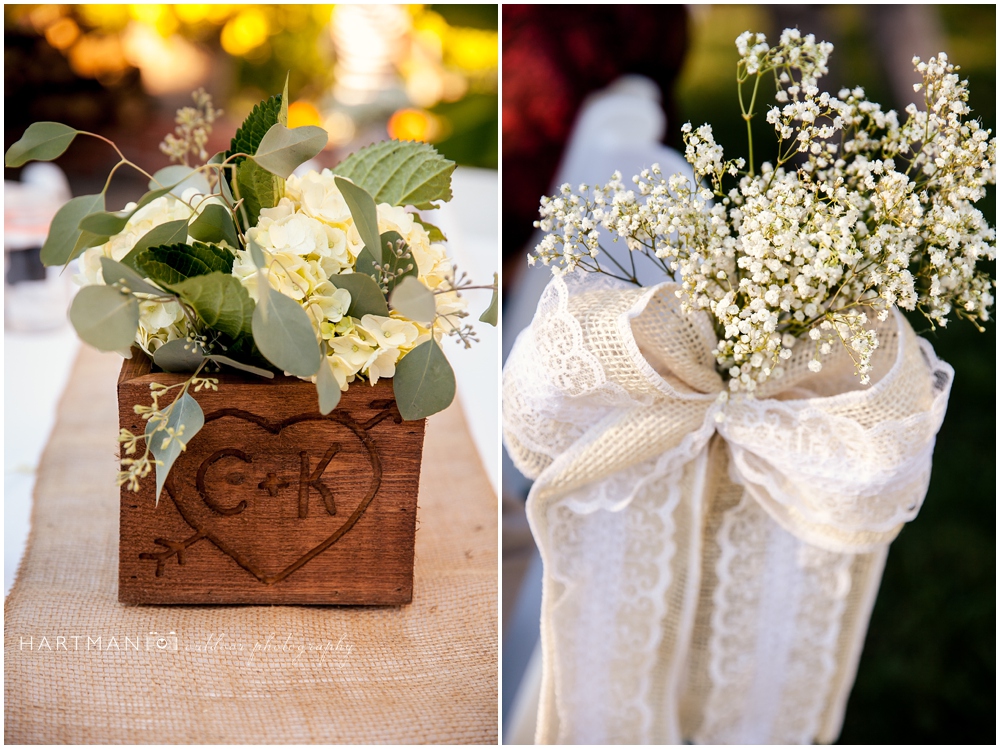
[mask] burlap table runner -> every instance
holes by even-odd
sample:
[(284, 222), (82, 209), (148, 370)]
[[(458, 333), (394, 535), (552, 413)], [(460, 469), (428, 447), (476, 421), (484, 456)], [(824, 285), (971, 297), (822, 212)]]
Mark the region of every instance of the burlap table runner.
[[(457, 404), (428, 421), (420, 489), (413, 603), (404, 607), (208, 606), (125, 606), (117, 603), (118, 495), (115, 485), (117, 421), (115, 383), (121, 359), (87, 350), (81, 352), (40, 467), (27, 551), (5, 609), (5, 743), (496, 743), (498, 734), (497, 641), (497, 504)], [(148, 633), (177, 634), (177, 651), (146, 650)]]

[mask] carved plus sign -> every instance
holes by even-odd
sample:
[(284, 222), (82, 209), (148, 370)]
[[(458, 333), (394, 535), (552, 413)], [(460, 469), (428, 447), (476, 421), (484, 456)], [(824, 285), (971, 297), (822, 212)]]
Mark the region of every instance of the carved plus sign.
[(259, 484), (258, 488), (266, 490), (272, 498), (273, 497), (277, 496), (279, 489), (289, 486), (288, 482), (278, 480), (275, 473), (268, 473), (267, 478)]

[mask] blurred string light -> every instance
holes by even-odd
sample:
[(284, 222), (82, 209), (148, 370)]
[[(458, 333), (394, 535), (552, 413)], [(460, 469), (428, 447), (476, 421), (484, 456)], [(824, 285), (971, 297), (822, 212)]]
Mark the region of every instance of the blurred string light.
[[(453, 127), (446, 117), (429, 112), (434, 106), (458, 101), (470, 93), (497, 95), (498, 31), (453, 26), (440, 14), (423, 5), (254, 5), (210, 4), (44, 5), (5, 6), (5, 22), (32, 29), (65, 55), (76, 75), (114, 86), (132, 66), (139, 69), (146, 92), (154, 96), (182, 93), (205, 84), (213, 69), (213, 47), (242, 62), (243, 85), (226, 105), (230, 114), (238, 117), (271, 88), (270, 78), (283, 78), (286, 70), (307, 83), (288, 112), (294, 124), (320, 124), (329, 131), (331, 147), (347, 146), (375, 121), (393, 137), (434, 142), (450, 136)], [(264, 69), (270, 71), (267, 84), (259, 77)]]

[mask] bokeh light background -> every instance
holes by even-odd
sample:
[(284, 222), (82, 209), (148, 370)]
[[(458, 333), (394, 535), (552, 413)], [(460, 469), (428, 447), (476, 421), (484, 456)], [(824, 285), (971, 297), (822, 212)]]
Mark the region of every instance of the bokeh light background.
[[(296, 5), (156, 4), (110, 5), (5, 5), (5, 148), (34, 120), (55, 120), (111, 137), (132, 159), (155, 168), (166, 162), (156, 149), (163, 135), (173, 129), (174, 110), (190, 102), (190, 92), (203, 86), (225, 112), (208, 151), (224, 149), (236, 127), (258, 101), (281, 91), (287, 73), (290, 78), (289, 126), (320, 125), (330, 133), (328, 149), (317, 159), (326, 167), (360, 146), (388, 137), (429, 142), (463, 166), (497, 168), (497, 6), (375, 5)], [(60, 164), (74, 178), (102, 168), (85, 150), (73, 147)]]

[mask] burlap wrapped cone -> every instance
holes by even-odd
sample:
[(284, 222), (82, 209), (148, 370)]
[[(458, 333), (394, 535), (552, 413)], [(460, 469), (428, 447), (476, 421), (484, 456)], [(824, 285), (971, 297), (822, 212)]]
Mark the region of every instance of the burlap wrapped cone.
[(813, 352), (808, 342), (798, 345), (781, 378), (771, 379), (751, 399), (727, 398), (711, 352), (716, 340), (707, 315), (683, 313), (673, 282), (643, 290), (574, 276), (552, 279), (532, 323), (515, 344), (504, 373), (504, 437), (515, 464), (535, 480), (527, 512), (545, 566), (541, 630), (543, 662), (536, 740), (540, 743), (803, 743), (836, 740), (889, 546), (904, 523), (916, 516), (927, 490), (934, 440), (944, 415), (953, 374), (897, 312), (879, 325), (871, 386), (861, 386), (845, 350), (826, 358), (819, 374), (807, 369)]
[[(497, 732), (497, 502), (470, 440), (458, 404), (428, 422), (420, 489), (413, 603), (403, 607), (193, 606), (127, 606), (117, 603), (118, 491), (115, 485), (117, 414), (114, 388), (121, 359), (84, 350), (80, 355), (40, 468), (28, 549), (5, 609), (5, 742), (10, 743), (496, 743)], [(166, 649), (146, 640), (155, 631)]]

